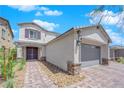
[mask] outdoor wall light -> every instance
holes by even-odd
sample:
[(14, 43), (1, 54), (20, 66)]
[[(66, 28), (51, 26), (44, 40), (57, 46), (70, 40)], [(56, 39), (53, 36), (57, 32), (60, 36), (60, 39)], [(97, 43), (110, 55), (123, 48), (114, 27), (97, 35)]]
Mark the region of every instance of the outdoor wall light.
[(81, 31), (79, 29), (77, 32), (78, 39), (77, 37), (77, 45), (80, 45), (82, 38), (80, 38), (80, 35)]

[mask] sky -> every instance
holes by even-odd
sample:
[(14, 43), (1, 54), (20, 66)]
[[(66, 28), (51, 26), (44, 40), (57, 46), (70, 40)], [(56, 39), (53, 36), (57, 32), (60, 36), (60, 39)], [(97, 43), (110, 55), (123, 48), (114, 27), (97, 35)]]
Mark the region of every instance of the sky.
[[(0, 8), (0, 16), (8, 20), (9, 20), (11, 27), (14, 33), (14, 41), (17, 41), (19, 37), (19, 30), (18, 23), (27, 22), (34, 22), (38, 24), (44, 28), (50, 31), (58, 32), (59, 33), (63, 33), (67, 31), (69, 29), (73, 27), (80, 26), (84, 26), (93, 25), (97, 23), (100, 19), (103, 14), (104, 16), (101, 21), (101, 23), (106, 31), (113, 41), (111, 45), (124, 45), (123, 40), (124, 42), (124, 37), (122, 32), (119, 28), (123, 22), (118, 20), (123, 16), (124, 13), (122, 12), (121, 14), (117, 15), (118, 13), (116, 6), (115, 8), (106, 7), (103, 11), (102, 13), (98, 13), (93, 15), (93, 11), (99, 6), (89, 6), (81, 5), (76, 6), (68, 5), (69, 6), (63, 5), (61, 6), (59, 5), (54, 6), (56, 5), (49, 6), (51, 5), (44, 6), (38, 5), (22, 6), (24, 5), (16, 6), (7, 6), (1, 5)], [(119, 24), (116, 23), (120, 22), (119, 23)]]

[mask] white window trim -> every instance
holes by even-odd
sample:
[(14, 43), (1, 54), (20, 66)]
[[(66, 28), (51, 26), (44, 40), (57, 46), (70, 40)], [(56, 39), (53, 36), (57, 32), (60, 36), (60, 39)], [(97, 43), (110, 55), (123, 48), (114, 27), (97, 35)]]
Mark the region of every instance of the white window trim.
[[(31, 29), (29, 29), (29, 39), (38, 40), (39, 40), (38, 37), (38, 31)], [(33, 32), (33, 37), (31, 37), (31, 30)], [(34, 34), (35, 32), (36, 34), (35, 36)]]

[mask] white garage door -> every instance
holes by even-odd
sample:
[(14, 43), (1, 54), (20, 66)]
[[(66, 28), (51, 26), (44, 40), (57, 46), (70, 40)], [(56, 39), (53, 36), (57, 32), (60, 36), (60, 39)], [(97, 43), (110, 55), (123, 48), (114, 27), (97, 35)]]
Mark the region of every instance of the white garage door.
[(98, 65), (100, 62), (100, 47), (99, 46), (84, 44), (82, 44), (81, 47), (81, 61), (82, 67), (90, 66), (94, 65)]

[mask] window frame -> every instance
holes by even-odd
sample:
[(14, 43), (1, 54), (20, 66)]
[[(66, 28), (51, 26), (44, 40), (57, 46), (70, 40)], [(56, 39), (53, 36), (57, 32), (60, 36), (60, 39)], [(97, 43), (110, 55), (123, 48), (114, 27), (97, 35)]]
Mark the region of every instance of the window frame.
[[(25, 29), (25, 31), (28, 30), (29, 32), (28, 33), (28, 37), (24, 37), (26, 38), (34, 40), (40, 40), (41, 38), (41, 32), (38, 31), (33, 29)], [(39, 32), (40, 34), (40, 39), (39, 36)], [(26, 34), (26, 33), (25, 32), (25, 34)], [(31, 34), (32, 34), (32, 35), (31, 36)]]
[(4, 39), (5, 41), (6, 37), (6, 30), (4, 29), (2, 29), (2, 39)]

